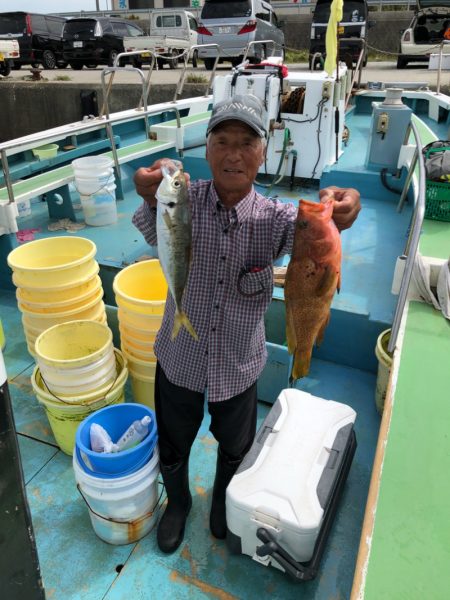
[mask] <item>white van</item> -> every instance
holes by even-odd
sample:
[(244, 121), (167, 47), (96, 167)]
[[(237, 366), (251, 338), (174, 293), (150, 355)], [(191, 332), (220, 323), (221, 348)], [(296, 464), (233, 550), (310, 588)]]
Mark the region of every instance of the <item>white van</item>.
[[(272, 6), (264, 0), (205, 0), (201, 14), (198, 31), (198, 44), (218, 44), (220, 48), (220, 62), (230, 61), (234, 66), (241, 62), (248, 43), (260, 40), (271, 40), (275, 44), (259, 45), (251, 45), (248, 57), (253, 62), (257, 62), (273, 54), (284, 57), (285, 47), (284, 35)], [(199, 48), (199, 58), (203, 58), (206, 69), (212, 70), (217, 52), (217, 48)]]
[[(431, 54), (439, 54), (441, 45), (445, 31), (450, 25), (450, 0), (416, 0), (416, 11), (409, 26), (401, 35), (399, 53), (397, 61), (397, 69), (404, 69), (411, 62), (417, 62), (428, 63)], [(444, 54), (450, 54), (450, 44), (445, 43), (442, 49)]]

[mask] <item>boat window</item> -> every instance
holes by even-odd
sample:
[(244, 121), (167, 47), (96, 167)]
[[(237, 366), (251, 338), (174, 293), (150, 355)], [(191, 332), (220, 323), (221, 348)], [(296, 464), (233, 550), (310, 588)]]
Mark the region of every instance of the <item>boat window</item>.
[(201, 15), (201, 19), (212, 19), (216, 18), (247, 17), (251, 15), (251, 0), (233, 0), (229, 1), (219, 0), (205, 0)]

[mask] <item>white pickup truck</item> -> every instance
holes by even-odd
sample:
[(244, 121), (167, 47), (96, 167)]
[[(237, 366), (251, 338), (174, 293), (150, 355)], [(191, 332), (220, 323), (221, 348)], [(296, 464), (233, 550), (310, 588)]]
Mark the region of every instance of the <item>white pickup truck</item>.
[(13, 64), (13, 60), (19, 58), (20, 54), (19, 46), (18, 41), (13, 39), (9, 40), (5, 39), (0, 39), (0, 75), (7, 76), (10, 74)]
[[(157, 61), (160, 68), (167, 64), (172, 69), (176, 68), (180, 59), (184, 52), (189, 52), (192, 46), (197, 45), (197, 33), (198, 23), (193, 14), (184, 10), (162, 10), (153, 10), (150, 15), (149, 28), (149, 35), (133, 37), (124, 37), (123, 42), (125, 51), (135, 51), (142, 50), (142, 56), (133, 60), (134, 65), (140, 67), (143, 62), (150, 62), (151, 53), (158, 55)], [(195, 49), (192, 56), (192, 66), (197, 67), (197, 52)]]

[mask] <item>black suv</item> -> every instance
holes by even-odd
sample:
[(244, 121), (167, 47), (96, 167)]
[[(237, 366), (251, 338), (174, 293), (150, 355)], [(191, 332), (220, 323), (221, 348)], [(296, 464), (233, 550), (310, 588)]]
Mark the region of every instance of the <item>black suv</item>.
[(0, 14), (0, 37), (17, 39), (20, 49), (20, 57), (14, 60), (13, 68), (18, 69), (24, 64), (30, 64), (36, 67), (42, 64), (45, 69), (52, 69), (56, 67), (63, 68), (67, 65), (62, 56), (62, 29), (66, 19), (60, 16), (23, 12), (6, 12)]
[(124, 19), (109, 17), (85, 17), (68, 19), (65, 24), (63, 31), (63, 56), (73, 69), (80, 70), (83, 66), (94, 67), (100, 64), (106, 64), (112, 66), (117, 55), (124, 51), (123, 40), (124, 36), (141, 36), (145, 33), (137, 26)]

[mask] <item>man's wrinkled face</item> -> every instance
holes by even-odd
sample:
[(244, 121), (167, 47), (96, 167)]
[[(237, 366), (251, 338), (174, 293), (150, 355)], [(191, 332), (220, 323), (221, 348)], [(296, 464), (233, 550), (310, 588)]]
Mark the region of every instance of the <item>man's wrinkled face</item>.
[(206, 156), (212, 172), (215, 186), (219, 194), (233, 194), (242, 198), (250, 191), (259, 169), (264, 160), (265, 150), (265, 142), (255, 131), (245, 124), (236, 120), (231, 120), (217, 126), (208, 137)]

